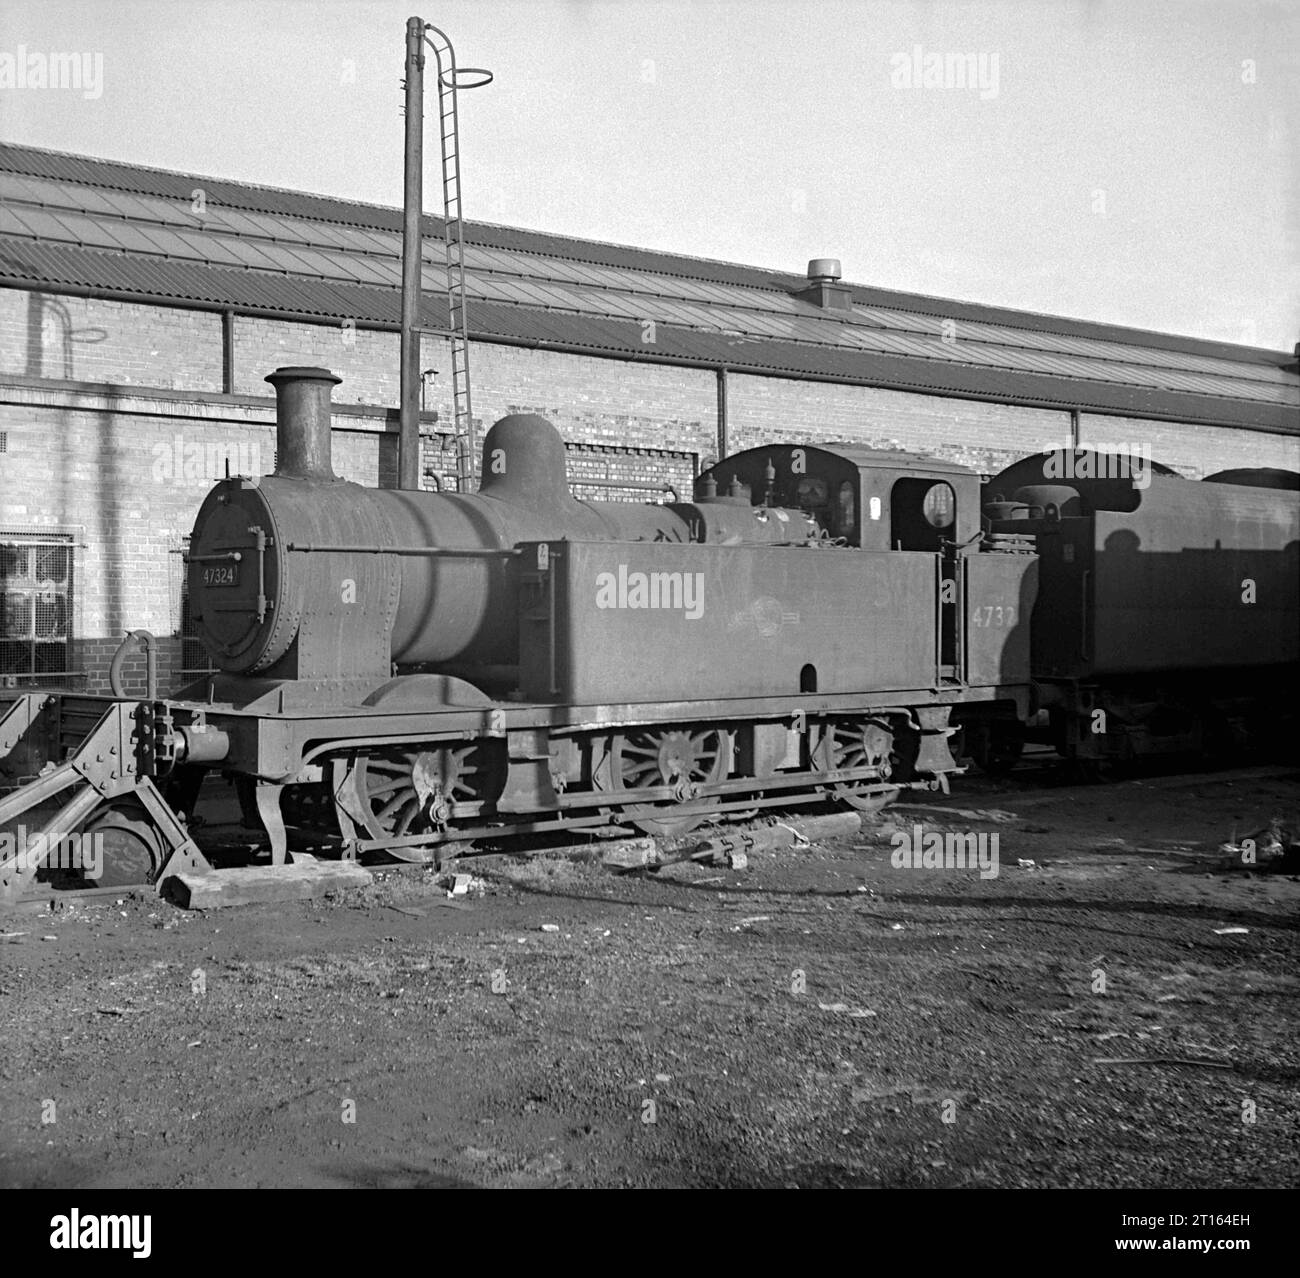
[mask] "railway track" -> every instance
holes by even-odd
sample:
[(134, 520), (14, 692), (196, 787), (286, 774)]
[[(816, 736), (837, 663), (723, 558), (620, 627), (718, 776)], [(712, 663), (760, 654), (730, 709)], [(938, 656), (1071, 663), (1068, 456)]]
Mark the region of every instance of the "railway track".
[[(1026, 756), (1007, 778), (993, 778), (974, 773), (962, 778), (949, 796), (919, 794), (899, 806), (912, 818), (930, 808), (946, 819), (965, 801), (1013, 809), (1034, 807), (1072, 796), (1102, 801), (1113, 785), (1133, 785), (1156, 791), (1170, 791), (1208, 784), (1227, 785), (1292, 777), (1300, 781), (1300, 764), (1271, 764), (1220, 770), (1199, 769), (1139, 776), (1108, 785), (1064, 780), (1054, 784), (1046, 780), (1048, 760)], [(43, 881), (34, 884), (13, 908), (29, 912), (66, 902), (92, 902), (139, 892), (154, 893), (154, 884), (144, 881), (98, 887)], [(269, 846), (249, 840), (246, 831), (235, 822), (205, 825), (205, 851), (250, 864), (269, 853)], [(522, 838), (509, 847), (490, 845), (460, 853), (468, 856), (502, 854), (545, 856), (549, 849), (545, 840)], [(384, 861), (363, 866), (374, 873), (417, 867), (410, 862)], [(312, 845), (299, 850), (329, 855), (335, 848)], [(727, 824), (727, 832), (742, 832), (754, 822)], [(774, 812), (770, 815), (807, 816), (806, 809), (799, 813)]]

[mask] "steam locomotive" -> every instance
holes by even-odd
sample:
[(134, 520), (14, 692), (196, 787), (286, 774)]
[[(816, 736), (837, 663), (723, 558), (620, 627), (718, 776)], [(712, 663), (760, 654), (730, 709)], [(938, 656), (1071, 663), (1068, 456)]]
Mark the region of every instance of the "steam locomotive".
[(1028, 721), (982, 721), (972, 729), (973, 755), (990, 771), (1006, 769), (1029, 740), (1047, 744), (1089, 776), (1152, 754), (1195, 754), (1228, 763), (1252, 748), (1283, 749), (1294, 723), (1300, 646), (1300, 474), (1281, 470), (1229, 470), (1194, 482), (1138, 455), (1062, 450), (1023, 459), (993, 477), (986, 488), (985, 517), (990, 530), (1019, 530), (1035, 540), (1039, 563), (1039, 592), (1030, 630), (1035, 715)]
[[(330, 456), (330, 392), (339, 379), (319, 368), (276, 370), (278, 452), (274, 475), (220, 481), (199, 509), (187, 559), (191, 614), (218, 669), (175, 697), (129, 696), (115, 675), (114, 696), (23, 693), (0, 716), (0, 762), (34, 740), (54, 741), (50, 765), (0, 801), (0, 828), (40, 805), (51, 829), (89, 828), (106, 836), (106, 879), (140, 880), (207, 866), (186, 821), (202, 778), (215, 769), (235, 779), (249, 820), (266, 829), (274, 864), (286, 861), (290, 826), (334, 833), (348, 858), (373, 853), (426, 862), (473, 841), (571, 829), (681, 835), (702, 822), (824, 800), (873, 811), (907, 789), (947, 789), (961, 752), (994, 769), (1037, 731), (1079, 757), (1104, 757), (1162, 737), (1150, 707), (1152, 682), (1165, 679), (1181, 712), (1208, 671), (1226, 676), (1228, 712), (1296, 661), (1297, 497), (1289, 491), (1161, 477), (1150, 491), (1100, 481), (1043, 487), (1043, 459), (1027, 459), (993, 479), (987, 504), (974, 471), (933, 459), (842, 444), (761, 446), (729, 457), (699, 475), (692, 501), (649, 506), (576, 500), (568, 487), (563, 440), (543, 417), (515, 414), (494, 424), (483, 443), (481, 488), (474, 495), (368, 489), (335, 477)], [(34, 867), (0, 862), (0, 898), (20, 893)]]

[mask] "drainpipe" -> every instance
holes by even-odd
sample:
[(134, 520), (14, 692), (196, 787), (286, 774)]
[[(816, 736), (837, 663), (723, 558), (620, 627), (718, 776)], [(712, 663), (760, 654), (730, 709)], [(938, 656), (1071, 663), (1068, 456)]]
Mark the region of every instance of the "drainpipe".
[(716, 433), (717, 443), (717, 460), (720, 461), (729, 455), (728, 406), (728, 369), (724, 366), (718, 368), (716, 376), (717, 390)]

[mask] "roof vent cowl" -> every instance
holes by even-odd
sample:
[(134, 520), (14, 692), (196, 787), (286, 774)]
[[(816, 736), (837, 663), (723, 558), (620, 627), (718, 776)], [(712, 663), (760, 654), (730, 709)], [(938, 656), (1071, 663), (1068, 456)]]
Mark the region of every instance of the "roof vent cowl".
[(837, 259), (827, 258), (819, 258), (808, 261), (807, 276), (810, 283), (834, 283), (840, 281), (842, 274), (841, 262)]
[(842, 271), (840, 259), (826, 258), (815, 258), (808, 262), (807, 272), (808, 284), (794, 295), (822, 309), (849, 311), (852, 305), (851, 291), (840, 282)]

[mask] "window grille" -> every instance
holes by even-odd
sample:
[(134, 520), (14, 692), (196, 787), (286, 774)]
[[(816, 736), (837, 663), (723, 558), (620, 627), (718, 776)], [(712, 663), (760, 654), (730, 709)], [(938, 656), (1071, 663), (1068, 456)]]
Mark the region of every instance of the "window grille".
[(699, 458), (692, 452), (655, 448), (579, 442), (566, 442), (570, 489), (579, 499), (639, 503), (691, 501)]
[(27, 529), (0, 529), (0, 682), (10, 686), (34, 683), (57, 683), (79, 673), (73, 669), (72, 634), (75, 542), (72, 535)]

